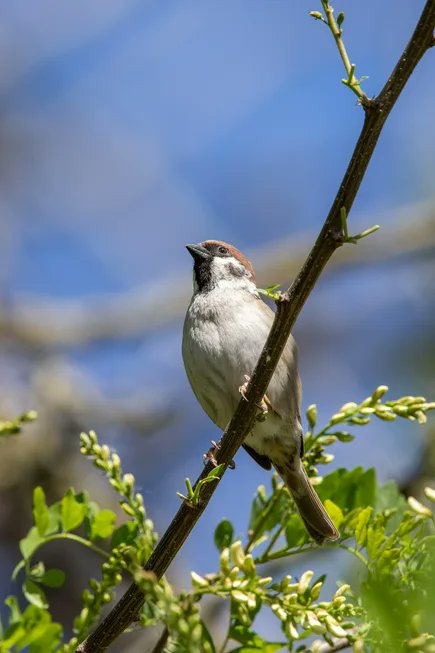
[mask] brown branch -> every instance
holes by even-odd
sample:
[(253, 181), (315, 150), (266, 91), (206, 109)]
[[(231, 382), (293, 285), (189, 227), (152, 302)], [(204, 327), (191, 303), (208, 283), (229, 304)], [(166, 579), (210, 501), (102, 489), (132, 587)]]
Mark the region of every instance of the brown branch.
[[(365, 118), (362, 130), (343, 180), (325, 223), (306, 261), (292, 285), (277, 304), (277, 310), (272, 328), (249, 385), (245, 401), (241, 398), (234, 415), (222, 438), (221, 445), (216, 457), (218, 462), (228, 465), (254, 424), (257, 410), (256, 405), (264, 395), (295, 321), (329, 259), (343, 241), (340, 213), (343, 206), (348, 215), (376, 145), (384, 123), (411, 74), (425, 52), (432, 44), (435, 25), (435, 0), (428, 0), (409, 43), (380, 94), (365, 107)], [(159, 542), (145, 567), (159, 577), (163, 575), (180, 549), (207, 505), (218, 483), (211, 482), (203, 485), (199, 506), (192, 506), (184, 502)], [(106, 650), (110, 643), (119, 636), (136, 617), (146, 597), (136, 584), (132, 584), (121, 599), (98, 627), (77, 649), (77, 653), (94, 653)], [(209, 462), (197, 481), (208, 475), (212, 468)]]

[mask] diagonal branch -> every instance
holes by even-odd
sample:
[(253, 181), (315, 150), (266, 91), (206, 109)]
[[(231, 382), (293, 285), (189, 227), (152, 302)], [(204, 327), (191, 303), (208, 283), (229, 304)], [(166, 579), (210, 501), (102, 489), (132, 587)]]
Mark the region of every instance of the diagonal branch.
[[(222, 438), (221, 445), (216, 457), (218, 464), (228, 465), (254, 424), (257, 412), (256, 405), (264, 395), (292, 328), (305, 302), (334, 251), (344, 242), (340, 215), (343, 208), (348, 216), (385, 122), (390, 112), (414, 69), (426, 51), (434, 44), (435, 12), (435, 0), (427, 1), (411, 39), (380, 94), (364, 107), (365, 117), (363, 127), (341, 185), (322, 229), (300, 272), (287, 292), (283, 294), (278, 302), (274, 323), (249, 385), (245, 400), (241, 399), (234, 415)], [(145, 567), (159, 577), (163, 575), (180, 549), (207, 505), (218, 483), (212, 482), (204, 485), (200, 495), (199, 505), (192, 506), (184, 502), (156, 547)], [(77, 653), (93, 653), (104, 651), (135, 619), (145, 600), (143, 593), (134, 582), (97, 629), (77, 648)], [(205, 478), (212, 469), (210, 462), (204, 469), (198, 480)]]

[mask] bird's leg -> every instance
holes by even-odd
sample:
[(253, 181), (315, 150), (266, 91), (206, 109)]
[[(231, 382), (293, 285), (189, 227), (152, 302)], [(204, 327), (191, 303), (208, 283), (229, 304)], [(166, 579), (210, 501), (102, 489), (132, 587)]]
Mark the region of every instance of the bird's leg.
[[(212, 446), (207, 452), (203, 454), (203, 461), (205, 465), (209, 462), (215, 467), (218, 465), (215, 455), (220, 448), (220, 442), (216, 443), (214, 440), (210, 440)], [(229, 469), (235, 469), (235, 464), (232, 460), (228, 464)]]
[[(259, 404), (256, 404), (260, 411), (259, 415), (257, 415), (257, 421), (264, 421), (268, 413), (269, 409), (273, 409), (272, 408), (270, 401), (266, 395), (264, 395)], [(239, 386), (239, 391), (243, 398), (246, 399), (246, 394), (250, 380), (249, 376), (245, 374), (244, 377), (246, 382)]]

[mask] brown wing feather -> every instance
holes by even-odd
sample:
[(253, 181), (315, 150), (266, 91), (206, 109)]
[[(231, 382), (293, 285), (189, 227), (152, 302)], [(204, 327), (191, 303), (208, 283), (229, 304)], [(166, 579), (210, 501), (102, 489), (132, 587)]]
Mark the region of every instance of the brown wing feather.
[(246, 444), (242, 444), (243, 447), (252, 458), (263, 468), (267, 470), (270, 470), (272, 466), (270, 459), (266, 456), (258, 453), (253, 449)]

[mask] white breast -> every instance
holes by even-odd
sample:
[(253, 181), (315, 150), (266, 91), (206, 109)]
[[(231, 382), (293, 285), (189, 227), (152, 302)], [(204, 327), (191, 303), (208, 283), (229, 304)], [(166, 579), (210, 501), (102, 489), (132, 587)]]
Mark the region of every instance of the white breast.
[[(188, 309), (183, 329), (183, 357), (188, 377), (194, 393), (207, 414), (221, 429), (225, 429), (234, 412), (240, 397), (239, 388), (244, 382), (244, 376), (252, 374), (273, 322), (273, 313), (259, 298), (255, 291), (243, 289), (235, 290), (219, 286), (209, 292), (195, 294)], [(294, 342), (291, 337), (266, 393), (277, 414), (257, 426), (249, 439), (262, 440), (271, 430), (281, 429), (286, 422), (290, 431), (294, 431), (296, 420), (299, 425), (300, 385), (296, 367)], [(262, 446), (255, 446), (256, 450), (260, 450)]]

